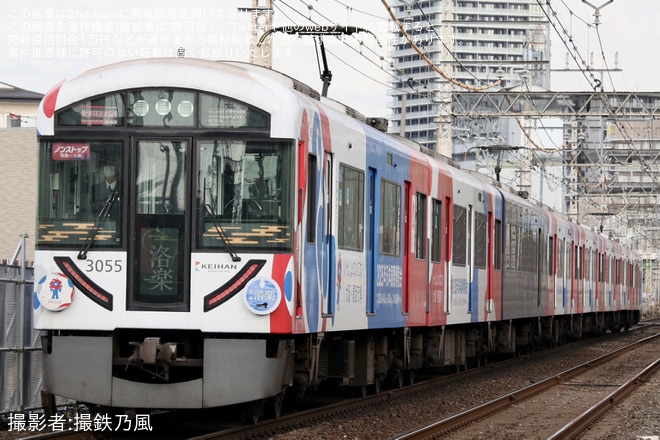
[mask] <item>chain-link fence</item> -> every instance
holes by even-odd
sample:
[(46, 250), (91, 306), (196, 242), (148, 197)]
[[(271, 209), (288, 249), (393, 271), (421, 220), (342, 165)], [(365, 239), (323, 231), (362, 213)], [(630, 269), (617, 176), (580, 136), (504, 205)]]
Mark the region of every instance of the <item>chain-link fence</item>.
[(40, 391), (43, 386), (42, 380), (42, 355), (38, 332), (33, 330), (31, 305), (34, 288), (34, 267), (28, 267), (24, 258), (18, 258), (21, 250), (25, 249), (25, 236), (13, 259), (8, 262), (0, 263), (0, 329), (0, 391), (2, 412), (16, 412), (41, 407)]

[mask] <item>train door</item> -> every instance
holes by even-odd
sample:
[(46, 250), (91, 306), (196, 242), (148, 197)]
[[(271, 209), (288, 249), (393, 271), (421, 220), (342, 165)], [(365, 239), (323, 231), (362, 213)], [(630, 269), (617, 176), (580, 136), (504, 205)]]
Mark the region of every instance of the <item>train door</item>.
[(486, 283), (486, 311), (489, 313), (493, 311), (493, 292), (494, 288), (493, 283), (493, 270), (494, 272), (493, 256), (495, 251), (494, 246), (493, 234), (492, 233), (494, 229), (494, 219), (493, 212), (489, 210), (487, 218), (487, 243), (486, 247), (487, 251), (487, 270), (486, 274), (487, 278)]
[(567, 296), (567, 292), (568, 288), (567, 283), (567, 273), (570, 272), (570, 268), (567, 264), (566, 252), (566, 238), (562, 238), (560, 242), (559, 255), (559, 260), (560, 268), (558, 271), (560, 278), (560, 282), (561, 306), (564, 313), (566, 312)]
[(369, 168), (367, 196), (367, 205), (368, 209), (367, 214), (368, 217), (367, 222), (367, 274), (367, 314), (371, 314), (375, 313), (375, 301), (376, 289), (375, 285), (376, 281), (375, 273), (376, 267), (376, 242), (377, 233), (376, 212), (377, 177), (375, 168)]
[(404, 181), (404, 218), (403, 222), (404, 228), (403, 259), (403, 285), (402, 312), (405, 314), (409, 313), (410, 309), (410, 288), (409, 284), (411, 279), (409, 275), (410, 265), (411, 245), (410, 216), (411, 210), (410, 206), (411, 196), (411, 183), (408, 181)]
[(334, 310), (335, 274), (335, 260), (334, 251), (335, 247), (333, 242), (332, 225), (332, 216), (333, 208), (332, 204), (333, 178), (333, 164), (332, 155), (326, 152), (324, 155), (324, 182), (322, 194), (325, 212), (322, 235), (323, 239), (323, 252), (327, 263), (323, 265), (323, 280), (324, 298), (322, 311), (324, 315), (332, 315)]
[(467, 242), (466, 246), (467, 260), (466, 264), (468, 287), (468, 312), (473, 312), (473, 292), (476, 287), (474, 285), (474, 276), (473, 269), (474, 265), (473, 256), (474, 255), (473, 244), (474, 227), (475, 227), (473, 206), (468, 204), (467, 217), (467, 225), (466, 229), (467, 233)]
[(452, 252), (453, 230), (454, 227), (453, 222), (453, 218), (452, 199), (448, 197), (445, 200), (445, 216), (444, 214), (446, 228), (445, 229), (445, 242), (444, 240), (445, 250), (444, 254), (445, 258), (445, 272), (444, 276), (445, 282), (445, 296), (444, 301), (446, 314), (450, 314), (451, 310), (451, 305), (450, 301), (451, 297), (452, 271), (452, 263), (453, 257)]
[(543, 232), (541, 228), (536, 231), (537, 237), (537, 256), (536, 254), (537, 266), (536, 268), (537, 272), (536, 280), (537, 288), (537, 309), (540, 309), (543, 303), (543, 299), (544, 291), (543, 287), (545, 284), (543, 281), (545, 270), (544, 262), (545, 250), (545, 242)]
[(553, 312), (556, 307), (556, 300), (555, 296), (556, 288), (556, 270), (557, 254), (556, 250), (557, 244), (557, 235), (555, 234), (549, 236), (548, 251), (548, 266), (549, 282), (550, 284), (548, 290), (551, 293), (549, 299), (551, 302), (548, 306), (549, 311)]
[(576, 263), (573, 262), (576, 258), (576, 248), (575, 243), (571, 240), (570, 250), (568, 251), (569, 255), (569, 260), (567, 268), (569, 277), (568, 281), (570, 290), (570, 300), (568, 305), (570, 313), (574, 313), (575, 305), (575, 293), (576, 285), (575, 287), (576, 267)]
[(134, 282), (127, 306), (128, 310), (166, 308), (170, 310), (189, 311), (189, 269), (189, 223), (185, 214), (190, 207), (188, 170), (190, 139), (134, 139), (131, 176), (129, 183), (134, 185), (128, 211), (132, 215), (129, 224), (129, 236), (133, 238), (129, 244), (129, 256)]

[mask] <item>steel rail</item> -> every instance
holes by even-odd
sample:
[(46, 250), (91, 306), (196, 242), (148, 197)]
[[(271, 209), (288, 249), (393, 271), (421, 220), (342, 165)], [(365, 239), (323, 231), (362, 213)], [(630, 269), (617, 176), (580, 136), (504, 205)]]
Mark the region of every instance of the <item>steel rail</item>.
[(419, 428), (395, 438), (395, 440), (415, 440), (431, 438), (484, 418), (495, 412), (505, 408), (515, 403), (531, 397), (581, 374), (594, 367), (604, 364), (621, 355), (660, 337), (659, 333), (630, 344), (617, 350), (594, 359), (541, 381), (472, 408), (450, 417)]
[(573, 438), (586, 430), (592, 424), (633, 392), (660, 368), (660, 358), (659, 358), (620, 387), (574, 419), (548, 438), (548, 440), (561, 440)]

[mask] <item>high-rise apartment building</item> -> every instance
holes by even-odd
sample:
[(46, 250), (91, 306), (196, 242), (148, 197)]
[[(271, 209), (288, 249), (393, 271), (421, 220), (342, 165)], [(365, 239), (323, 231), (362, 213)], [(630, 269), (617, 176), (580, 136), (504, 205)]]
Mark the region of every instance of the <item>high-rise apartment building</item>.
[[(390, 132), (399, 133), (447, 156), (458, 154), (479, 143), (479, 138), (486, 140), (499, 137), (498, 142), (510, 143), (511, 127), (510, 121), (460, 121), (451, 117), (451, 91), (483, 87), (502, 79), (501, 85), (508, 88), (519, 87), (523, 88), (548, 89), (550, 80), (549, 56), (550, 52), (549, 35), (550, 23), (536, 0), (431, 0), (427, 1), (395, 0), (391, 5), (400, 21), (414, 42), (446, 77), (440, 74), (422, 58), (398, 29), (392, 39), (393, 74), (398, 78), (392, 81), (394, 89), (390, 91)], [(452, 80), (465, 86), (453, 85)]]

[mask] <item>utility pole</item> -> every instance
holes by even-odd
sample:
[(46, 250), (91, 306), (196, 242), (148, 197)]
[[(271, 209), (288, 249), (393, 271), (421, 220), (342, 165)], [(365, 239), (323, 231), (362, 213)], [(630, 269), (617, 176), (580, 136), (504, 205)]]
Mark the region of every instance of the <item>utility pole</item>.
[(259, 44), (260, 38), (266, 33), (272, 29), (272, 21), (273, 15), (272, 0), (265, 0), (265, 5), (260, 5), (261, 0), (252, 0), (252, 8), (239, 8), (239, 11), (251, 12), (251, 23), (250, 25), (251, 39), (249, 63), (259, 65), (272, 69), (272, 43), (270, 39), (262, 44)]
[[(436, 151), (443, 156), (451, 158), (453, 153), (453, 142), (452, 138), (453, 132), (453, 121), (450, 115), (452, 114), (452, 89), (451, 84), (447, 81), (439, 80), (439, 99), (436, 103), (439, 112), (437, 136), (436, 141)], [(452, 35), (453, 29), (451, 25), (447, 24), (453, 17), (453, 0), (442, 0), (442, 12), (443, 16), (441, 32), (441, 37), (443, 42), (448, 45), (454, 40)], [(439, 68), (453, 76), (453, 63), (449, 52), (445, 47), (440, 53)]]

